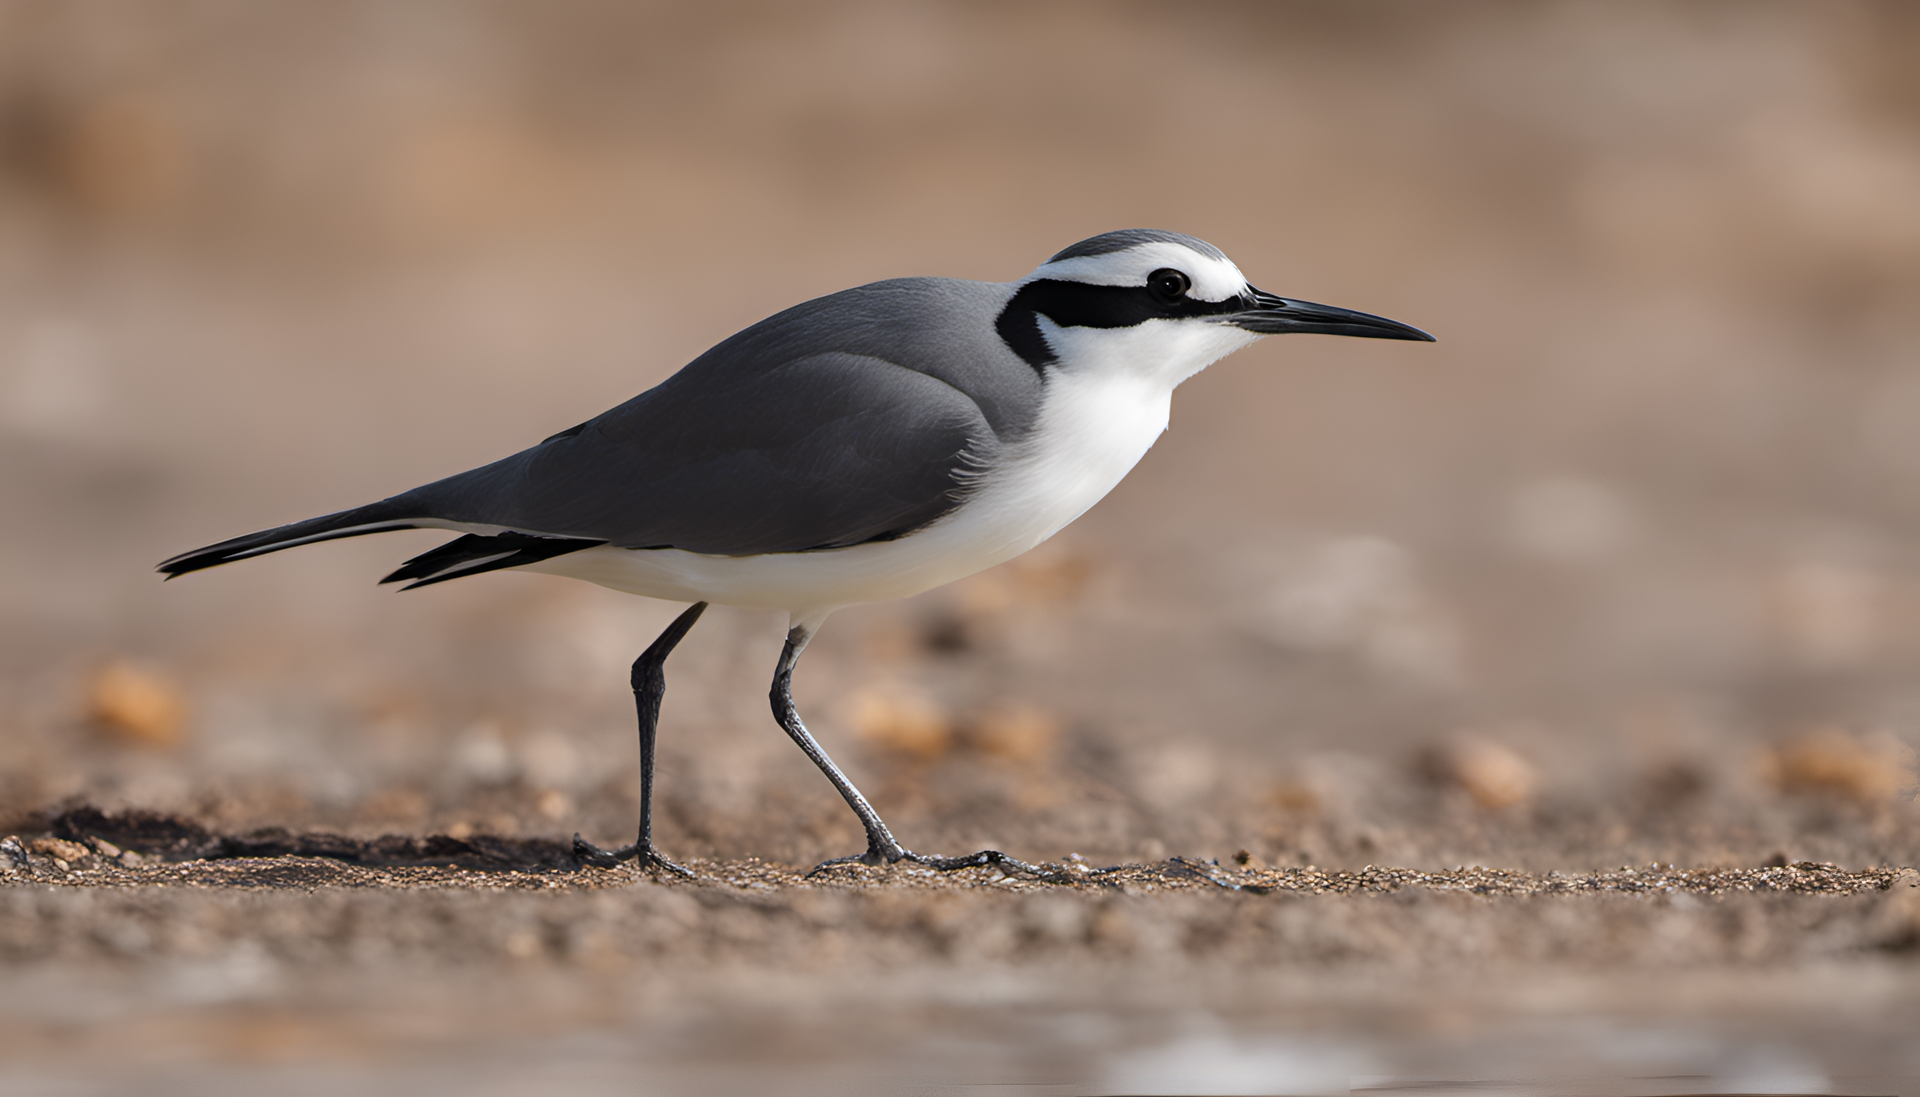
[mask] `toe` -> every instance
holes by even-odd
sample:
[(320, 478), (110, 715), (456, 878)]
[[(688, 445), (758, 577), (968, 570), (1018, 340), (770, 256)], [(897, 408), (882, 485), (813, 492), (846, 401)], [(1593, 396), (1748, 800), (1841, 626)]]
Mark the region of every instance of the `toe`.
[(946, 857), (938, 856), (908, 855), (914, 862), (944, 872), (949, 872), (967, 868), (994, 866), (1035, 875), (1045, 875), (1040, 869), (1010, 856), (998, 850), (987, 849), (968, 855)]
[(669, 860), (655, 851), (648, 850), (642, 861), (643, 866), (660, 868), (689, 879), (698, 878), (694, 872)]

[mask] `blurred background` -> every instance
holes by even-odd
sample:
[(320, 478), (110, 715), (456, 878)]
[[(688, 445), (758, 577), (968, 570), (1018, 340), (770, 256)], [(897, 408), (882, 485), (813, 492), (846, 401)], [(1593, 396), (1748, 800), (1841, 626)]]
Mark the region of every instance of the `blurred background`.
[[(1920, 713), (1920, 7), (1890, 3), (601, 3), (0, 0), (0, 833), (39, 834), (49, 814), (81, 804), (178, 814), (212, 830), (624, 839), (638, 803), (628, 664), (678, 609), (551, 577), (500, 573), (398, 596), (374, 581), (438, 535), (414, 532), (310, 547), (162, 584), (153, 564), (186, 548), (375, 499), (515, 451), (646, 389), (724, 336), (799, 300), (893, 275), (1016, 279), (1074, 240), (1125, 226), (1174, 228), (1217, 243), (1264, 289), (1387, 315), (1435, 332), (1434, 346), (1301, 336), (1264, 341), (1185, 384), (1168, 434), (1110, 498), (1030, 557), (916, 599), (836, 614), (798, 672), (800, 708), (910, 847), (1112, 862), (1182, 855), (1257, 864), (1586, 870), (1630, 863), (1913, 865), (1920, 855), (1913, 758)], [(632, 885), (591, 895), (223, 894), (218, 919), (169, 894), (7, 889), (0, 1056), (58, 1073), (81, 1061), (296, 1063), (323, 1059), (378, 1076), (407, 1043), (468, 1055), (463, 1092), (623, 1092), (698, 1053), (731, 1066), (746, 1047), (796, 1063), (855, 1046), (997, 1070), (1019, 1049), (1117, 1048), (1110, 1092), (1366, 1073), (1395, 1039), (1484, 1040), (1485, 1063), (1578, 1044), (1598, 1070), (1777, 1078), (1912, 1058), (1911, 965), (1815, 960), (1853, 947), (1818, 922), (1842, 900), (1450, 905), (1451, 896), (1269, 903), (1275, 925), (1214, 954), (1054, 947), (1081, 924), (1072, 903), (930, 900), (801, 888), (750, 918), (706, 890)], [(716, 608), (669, 663), (656, 835), (669, 855), (811, 862), (860, 848), (855, 821), (765, 711), (783, 619)], [(1033, 948), (1017, 961), (885, 944), (958, 920)], [(632, 953), (566, 952), (571, 917)], [(1149, 942), (1166, 911), (1144, 900), (1119, 909)], [(1828, 1058), (1797, 1058), (1781, 1033), (1825, 1033)], [(843, 952), (788, 948), (804, 922)], [(711, 931), (678, 961), (646, 949)]]
[[(1263, 288), (1387, 315), (1436, 332), (1433, 347), (1311, 337), (1272, 339), (1205, 372), (1178, 392), (1171, 431), (1112, 497), (1031, 557), (918, 599), (839, 613), (800, 669), (800, 707), (912, 847), (954, 851), (991, 843), (1026, 857), (1252, 856), (1271, 862), (1585, 868), (1624, 861), (1913, 863), (1912, 749), (1920, 739), (1920, 505), (1920, 11), (1895, 3), (1212, 4), (63, 3), (5, 0), (0, 19), (0, 797), (12, 826), (76, 801), (188, 814), (219, 828), (619, 837), (631, 827), (637, 774), (625, 666), (677, 609), (550, 577), (502, 573), (397, 597), (373, 581), (437, 536), (422, 532), (317, 546), (162, 584), (152, 565), (198, 544), (360, 503), (505, 455), (648, 388), (723, 336), (800, 299), (900, 274), (1013, 280), (1071, 241), (1123, 226), (1169, 227), (1216, 242)], [(663, 734), (661, 843), (674, 854), (810, 861), (856, 849), (857, 825), (764, 711), (782, 619), (718, 609), (674, 656)]]

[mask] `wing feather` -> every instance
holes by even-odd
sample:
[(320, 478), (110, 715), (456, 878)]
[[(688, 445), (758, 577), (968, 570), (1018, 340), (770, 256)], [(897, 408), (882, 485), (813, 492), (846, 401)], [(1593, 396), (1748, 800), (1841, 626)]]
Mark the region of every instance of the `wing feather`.
[(550, 537), (590, 539), (630, 548), (672, 548), (717, 555), (749, 555), (838, 547), (899, 536), (938, 519), (959, 503), (965, 454), (993, 446), (994, 435), (976, 402), (944, 381), (874, 357), (827, 352), (710, 385), (663, 385), (565, 435), (488, 466), (416, 490), (412, 495), (437, 518), (513, 529)]

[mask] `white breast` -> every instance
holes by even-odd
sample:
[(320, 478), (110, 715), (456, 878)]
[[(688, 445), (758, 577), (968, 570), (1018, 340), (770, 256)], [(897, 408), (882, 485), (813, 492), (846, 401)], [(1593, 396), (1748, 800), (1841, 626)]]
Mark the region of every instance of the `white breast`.
[(952, 517), (953, 524), (997, 532), (1012, 551), (1003, 560), (1035, 546), (1063, 528), (1108, 494), (1145, 454), (1169, 423), (1171, 387), (1130, 373), (1055, 373), (1048, 382), (1045, 402), (1034, 433), (993, 468), (980, 474), (981, 483), (963, 510)]

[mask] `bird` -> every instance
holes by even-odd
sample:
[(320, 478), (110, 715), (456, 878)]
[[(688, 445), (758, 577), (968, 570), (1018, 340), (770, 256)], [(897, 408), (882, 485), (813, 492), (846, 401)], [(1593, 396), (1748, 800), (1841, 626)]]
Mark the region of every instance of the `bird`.
[(1192, 236), (1152, 228), (1097, 234), (1057, 252), (1024, 277), (1001, 283), (924, 276), (878, 281), (800, 303), (729, 336), (648, 391), (505, 458), (371, 503), (208, 545), (158, 564), (166, 578), (301, 545), (405, 529), (439, 529), (460, 535), (403, 563), (381, 581), (411, 589), (508, 568), (571, 577), (635, 595), (690, 604), (632, 664), (641, 764), (640, 825), (635, 843), (608, 850), (575, 835), (572, 852), (580, 863), (608, 869), (631, 859), (642, 867), (693, 875), (654, 846), (651, 823), (654, 762), (666, 659), (710, 604), (786, 612), (789, 624), (768, 697), (777, 722), (844, 798), (865, 830), (866, 850), (817, 865), (914, 863), (940, 869), (1023, 863), (997, 850), (940, 857), (909, 851), (808, 730), (792, 700), (796, 662), (832, 612), (848, 606), (909, 596), (1003, 563), (1043, 543), (1111, 492), (1167, 428), (1174, 388), (1212, 363), (1267, 336), (1294, 332), (1433, 342), (1426, 331), (1383, 317), (1259, 291), (1218, 247)]

